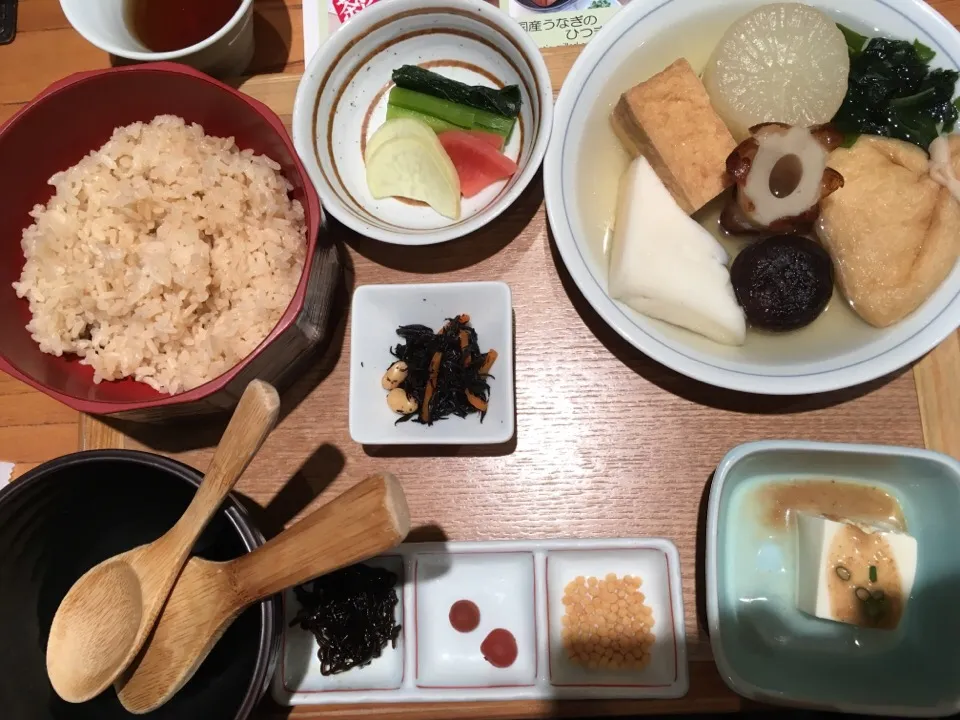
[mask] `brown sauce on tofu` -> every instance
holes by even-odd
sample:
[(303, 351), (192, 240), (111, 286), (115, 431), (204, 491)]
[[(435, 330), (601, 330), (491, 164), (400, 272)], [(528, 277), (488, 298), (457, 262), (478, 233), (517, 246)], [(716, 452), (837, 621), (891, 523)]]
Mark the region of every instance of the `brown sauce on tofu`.
[(898, 501), (882, 489), (861, 484), (828, 479), (816, 480), (798, 480), (768, 484), (758, 491), (763, 521), (773, 530), (787, 531), (793, 523), (792, 515), (797, 512), (819, 515), (838, 522), (855, 522), (897, 532), (906, 532), (906, 524)]

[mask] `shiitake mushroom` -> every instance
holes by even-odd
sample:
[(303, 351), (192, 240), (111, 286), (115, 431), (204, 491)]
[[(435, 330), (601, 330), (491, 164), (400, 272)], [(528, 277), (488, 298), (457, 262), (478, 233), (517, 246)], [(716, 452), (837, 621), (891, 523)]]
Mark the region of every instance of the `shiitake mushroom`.
[(760, 329), (780, 332), (798, 329), (812, 323), (826, 307), (832, 294), (834, 279), (834, 270), (830, 256), (818, 243), (804, 236), (791, 234), (773, 236), (750, 245), (738, 254), (731, 267), (731, 279), (737, 301), (744, 310), (748, 322)]

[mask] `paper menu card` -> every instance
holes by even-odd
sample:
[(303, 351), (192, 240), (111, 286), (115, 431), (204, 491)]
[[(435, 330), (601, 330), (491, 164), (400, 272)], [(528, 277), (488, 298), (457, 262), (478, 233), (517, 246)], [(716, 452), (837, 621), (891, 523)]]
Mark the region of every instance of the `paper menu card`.
[(586, 44), (620, 8), (622, 3), (618, 0), (499, 0), (500, 9), (517, 21), (532, 37), (540, 48)]
[[(486, 0), (519, 22), (541, 48), (565, 45), (579, 45), (587, 43), (616, 12), (627, 0)], [(367, 7), (377, 2), (391, 2), (391, 0), (304, 0), (302, 7), (305, 51), (305, 60), (307, 64), (319, 48), (342, 24)]]

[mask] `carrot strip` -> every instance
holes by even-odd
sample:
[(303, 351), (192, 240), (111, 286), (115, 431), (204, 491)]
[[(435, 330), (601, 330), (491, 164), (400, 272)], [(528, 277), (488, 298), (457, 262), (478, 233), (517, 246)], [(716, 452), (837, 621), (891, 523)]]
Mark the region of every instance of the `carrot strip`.
[(488, 407), (488, 403), (480, 398), (469, 391), (466, 391), (466, 396), (469, 403), (475, 408), (481, 412), (486, 412)]
[[(462, 325), (468, 324), (470, 320), (470, 316), (467, 314), (462, 314), (452, 319)], [(444, 334), (451, 324), (451, 321), (446, 321), (443, 326), (436, 334), (440, 335)]]
[(428, 423), (430, 415), (430, 403), (437, 388), (439, 371), (441, 360), (441, 352), (435, 352), (431, 360), (429, 377), (425, 390), (423, 403), (421, 409), (421, 420)]
[(485, 359), (479, 370), (479, 375), (487, 375), (498, 357), (496, 350), (490, 350), (487, 354)]

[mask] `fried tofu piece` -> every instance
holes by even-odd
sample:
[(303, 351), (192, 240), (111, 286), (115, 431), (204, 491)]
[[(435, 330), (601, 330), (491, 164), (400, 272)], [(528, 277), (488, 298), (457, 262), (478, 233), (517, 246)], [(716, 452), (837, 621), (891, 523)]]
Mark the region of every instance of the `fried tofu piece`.
[(680, 206), (689, 214), (693, 214), (733, 184), (725, 169), (726, 158), (737, 145), (732, 135), (711, 105), (704, 86), (686, 59), (681, 58), (661, 72), (623, 94), (611, 115), (613, 128), (624, 147), (633, 157), (644, 156)]
[[(937, 289), (953, 269), (960, 254), (960, 205), (947, 188), (941, 186), (929, 174), (930, 164), (926, 152), (915, 145), (895, 139), (863, 135), (851, 148), (838, 148), (830, 154), (828, 164), (844, 176), (844, 186), (823, 200), (816, 230), (821, 241), (833, 258), (839, 286), (855, 311), (867, 322), (876, 327), (887, 327), (901, 320), (922, 305)], [(960, 139), (950, 137), (949, 146), (954, 172), (960, 171)]]

